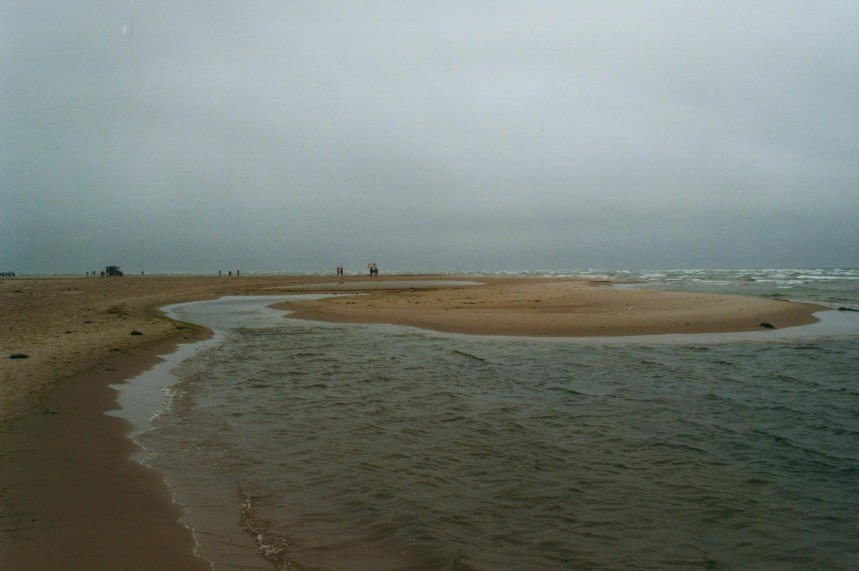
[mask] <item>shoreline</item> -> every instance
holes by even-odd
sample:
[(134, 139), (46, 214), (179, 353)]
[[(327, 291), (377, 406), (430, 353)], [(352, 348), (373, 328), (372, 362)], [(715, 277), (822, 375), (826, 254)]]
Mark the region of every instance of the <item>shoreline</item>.
[(10, 568), (44, 568), (88, 569), (97, 568), (210, 570), (210, 564), (194, 554), (196, 544), (191, 531), (179, 522), (182, 515), (161, 475), (133, 459), (138, 447), (131, 439), (131, 423), (107, 412), (116, 409), (118, 391), (109, 385), (122, 384), (163, 361), (161, 356), (175, 351), (180, 344), (202, 341), (208, 337), (208, 330), (200, 330), (191, 337), (163, 339), (98, 363), (91, 370), (72, 377), (40, 401), (40, 411), (11, 421), (0, 434), (2, 444), (3, 486), (0, 497), (5, 518), (0, 546), (0, 561)]
[[(66, 568), (117, 567), (209, 569), (209, 564), (193, 555), (194, 543), (192, 532), (177, 522), (181, 515), (160, 475), (133, 459), (135, 449), (128, 421), (104, 413), (117, 407), (117, 391), (108, 385), (123, 383), (163, 360), (159, 357), (182, 343), (204, 340), (209, 330), (175, 321), (157, 309), (167, 305), (231, 295), (267, 295), (315, 293), (315, 285), (325, 283), (324, 293), (362, 291), (364, 286), (350, 287), (349, 282), (367, 282), (367, 277), (293, 276), (225, 278), (192, 277), (166, 278), (146, 276), (111, 280), (72, 278), (17, 279), (0, 284), (0, 300), (18, 300), (2, 307), (11, 326), (0, 339), (4, 388), (0, 408), (0, 457), (4, 466), (0, 483), (0, 561), (10, 567), (60, 566)], [(400, 310), (404, 303), (414, 306), (428, 296), (446, 299), (449, 306), (435, 311), (459, 315), (466, 325), (456, 333), (483, 333), (467, 327), (468, 323), (490, 322), (496, 335), (517, 335), (507, 314), (499, 323), (484, 311), (468, 311), (479, 304), (473, 296), (479, 290), (484, 302), (510, 289), (519, 292), (495, 309), (503, 314), (505, 302), (519, 317), (531, 315), (533, 319), (518, 319), (533, 329), (536, 318), (548, 335), (563, 330), (551, 325), (551, 312), (533, 305), (535, 287), (545, 294), (555, 283), (569, 284), (580, 293), (611, 290), (580, 281), (534, 278), (471, 278), (486, 283), (479, 286), (450, 286), (432, 289), (400, 287), (363, 294), (374, 300), (363, 321), (335, 316), (328, 320), (379, 323), (378, 304), (387, 304), (404, 315), (402, 324), (435, 329), (439, 326)], [(785, 308), (777, 328), (816, 322), (812, 313), (824, 307), (765, 300), (767, 307)], [(33, 358), (14, 362), (5, 357), (13, 352), (31, 352)], [(659, 294), (660, 304), (680, 299), (672, 291)], [(418, 276), (419, 281), (453, 279), (447, 276)], [(709, 325), (724, 328), (738, 327), (736, 320)], [(403, 280), (404, 276), (385, 276), (374, 283)], [(736, 298), (742, 306), (757, 298)], [(632, 299), (625, 290), (617, 300)], [(695, 301), (705, 294), (689, 294)], [(348, 298), (339, 298), (346, 310)]]

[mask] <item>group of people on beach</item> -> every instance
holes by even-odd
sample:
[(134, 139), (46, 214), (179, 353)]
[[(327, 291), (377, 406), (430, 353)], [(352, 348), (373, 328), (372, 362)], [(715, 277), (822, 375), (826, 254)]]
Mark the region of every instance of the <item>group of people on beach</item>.
[[(373, 263), (368, 264), (369, 274), (370, 277), (374, 277), (378, 275), (379, 271), (377, 265)], [(338, 277), (344, 275), (344, 269), (342, 265), (338, 265), (336, 269), (336, 274)]]
[[(236, 270), (235, 274), (237, 277), (241, 275), (240, 272), (240, 270)], [(233, 274), (232, 270), (228, 271), (228, 276), (232, 276)], [(218, 272), (218, 276), (222, 276), (222, 272), (220, 269)]]

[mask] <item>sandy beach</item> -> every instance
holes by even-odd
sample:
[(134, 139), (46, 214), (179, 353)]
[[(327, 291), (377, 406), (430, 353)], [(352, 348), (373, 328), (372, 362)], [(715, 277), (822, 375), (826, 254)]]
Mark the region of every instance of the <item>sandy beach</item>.
[[(0, 316), (5, 324), (0, 337), (0, 458), (3, 468), (0, 485), (0, 562), (4, 568), (208, 568), (208, 563), (193, 556), (193, 540), (189, 531), (177, 523), (179, 516), (159, 475), (133, 461), (127, 423), (103, 413), (116, 407), (115, 392), (108, 385), (131, 377), (154, 364), (177, 343), (204, 338), (205, 329), (166, 319), (156, 308), (172, 303), (230, 295), (254, 295), (314, 292), (363, 294), (285, 304), (295, 318), (344, 322), (401, 324), (449, 332), (495, 335), (560, 336), (604, 336), (757, 330), (764, 322), (780, 328), (812, 323), (819, 306), (744, 297), (622, 289), (595, 282), (539, 278), (468, 278), (484, 285), (427, 287), (425, 281), (453, 279), (446, 276), (384, 276), (374, 283), (389, 283), (390, 289), (365, 293), (366, 276), (191, 277), (130, 276), (123, 278), (21, 278), (0, 280)], [(402, 284), (417, 279), (422, 285)]]

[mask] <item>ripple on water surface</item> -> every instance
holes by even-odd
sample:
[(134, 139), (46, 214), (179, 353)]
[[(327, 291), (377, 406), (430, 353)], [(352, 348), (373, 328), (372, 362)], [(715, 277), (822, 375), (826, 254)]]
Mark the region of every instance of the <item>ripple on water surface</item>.
[(279, 567), (395, 569), (412, 568), (501, 569), (600, 567), (798, 567), (849, 568), (856, 564), (859, 404), (856, 388), (858, 346), (856, 340), (702, 346), (606, 346), (426, 335), (406, 329), (288, 323), (242, 323), (225, 331), (224, 342), (182, 365), (171, 412), (159, 418), (157, 428), (142, 437), (188, 512), (204, 553), (225, 567), (260, 564), (258, 552)]

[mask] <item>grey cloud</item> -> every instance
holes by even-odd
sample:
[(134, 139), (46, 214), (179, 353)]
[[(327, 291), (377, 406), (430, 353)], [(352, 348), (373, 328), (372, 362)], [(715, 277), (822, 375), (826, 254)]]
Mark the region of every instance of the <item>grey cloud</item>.
[(859, 265), (859, 162), (857, 158), (857, 9), (853, 4), (744, 2), (715, 4), (578, 2), (508, 3), (188, 2), (7, 4), (0, 11), (0, 113), (0, 200), (0, 266), (25, 271), (82, 271), (111, 261), (158, 271), (207, 271), (227, 264), (265, 271), (327, 270), (332, 264), (375, 260), (387, 267), (421, 270), (569, 267)]

